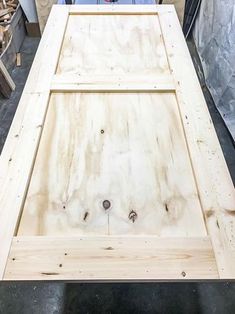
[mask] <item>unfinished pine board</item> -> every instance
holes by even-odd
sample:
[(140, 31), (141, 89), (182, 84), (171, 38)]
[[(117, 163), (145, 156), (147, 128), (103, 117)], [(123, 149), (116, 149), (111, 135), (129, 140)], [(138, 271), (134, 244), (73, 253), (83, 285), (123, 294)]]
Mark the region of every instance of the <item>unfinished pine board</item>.
[[(179, 25), (175, 10), (167, 14), (159, 16), (166, 49), (168, 52), (168, 61), (178, 87), (176, 91), (181, 112), (182, 119), (187, 140), (193, 168), (202, 206), (204, 210), (208, 231), (211, 236), (213, 246), (221, 278), (235, 278), (235, 190), (219, 144), (213, 124), (207, 107), (204, 98), (188, 49)], [(172, 28), (181, 35), (176, 41), (172, 32)]]
[(54, 6), (47, 25), (15, 117), (0, 159), (0, 244), (0, 275), (2, 279), (31, 280), (65, 279), (74, 280), (134, 280), (235, 278), (235, 200), (234, 189), (182, 32), (174, 7), (170, 5), (131, 6), (127, 5), (74, 6)]
[(140, 236), (134, 237), (115, 237), (111, 236), (107, 237), (106, 236), (93, 238), (89, 237), (20, 237), (14, 238), (5, 277), (6, 280), (22, 280), (34, 278), (36, 280), (72, 280), (77, 277), (83, 280), (110, 280), (114, 281), (127, 280), (138, 280), (181, 279), (197, 279), (199, 276), (207, 279), (213, 279), (218, 278), (217, 266), (214, 257), (212, 246), (208, 237), (198, 238), (165, 238)]
[(153, 75), (144, 75), (140, 76), (132, 75), (124, 76), (126, 75), (105, 75), (107, 76), (97, 75), (93, 78), (89, 75), (63, 74), (58, 74), (53, 77), (51, 84), (51, 91), (54, 92), (74, 92), (82, 91), (91, 92), (105, 92), (107, 91), (112, 92), (118, 91), (122, 92), (131, 91), (144, 91), (157, 92), (155, 91), (164, 92), (175, 92), (175, 83), (171, 75), (162, 75), (157, 77)]
[(0, 91), (2, 94), (4, 96), (8, 98), (10, 97), (11, 93), (15, 88), (15, 84), (5, 66), (1, 60), (0, 61)]
[(68, 16), (68, 10), (55, 6), (53, 9), (54, 12), (49, 20), (49, 25), (45, 32), (45, 36), (41, 41), (23, 93), (20, 101), (12, 124), (0, 157), (0, 184), (1, 188), (0, 193), (0, 219), (1, 223), (0, 234), (0, 254), (1, 258), (0, 265), (0, 278), (2, 278), (12, 239), (12, 236), (15, 232), (26, 191), (29, 182), (34, 161), (40, 139), (41, 130), (44, 122), (50, 92), (48, 82), (55, 71), (58, 56)]

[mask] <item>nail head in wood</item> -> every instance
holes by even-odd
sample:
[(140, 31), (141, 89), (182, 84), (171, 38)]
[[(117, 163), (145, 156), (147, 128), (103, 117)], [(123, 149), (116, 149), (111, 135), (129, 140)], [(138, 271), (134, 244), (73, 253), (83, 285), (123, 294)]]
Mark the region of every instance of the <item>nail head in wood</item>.
[(104, 200), (103, 203), (103, 207), (106, 211), (107, 210), (111, 207), (111, 202), (108, 200)]
[(131, 221), (132, 219), (133, 224), (137, 218), (137, 214), (134, 210), (130, 210), (132, 211), (130, 212), (128, 217)]

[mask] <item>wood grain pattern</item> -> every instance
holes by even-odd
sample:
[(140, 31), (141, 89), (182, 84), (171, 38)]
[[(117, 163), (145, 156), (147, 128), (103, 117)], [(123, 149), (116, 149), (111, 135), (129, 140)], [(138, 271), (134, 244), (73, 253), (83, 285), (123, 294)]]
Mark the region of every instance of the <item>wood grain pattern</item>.
[(164, 45), (161, 37), (160, 26), (156, 15), (89, 15), (79, 15), (81, 16), (72, 15), (69, 19), (57, 70), (58, 74), (65, 73), (81, 75), (101, 75), (105, 76), (120, 75), (124, 75), (128, 78), (128, 75), (158, 75), (169, 74), (169, 69)]
[(55, 237), (18, 237), (13, 239), (12, 248), (5, 274), (4, 280), (29, 280), (33, 278), (37, 280), (89, 280), (102, 281), (106, 280), (117, 281), (123, 280), (128, 281), (134, 281), (168, 279), (177, 279), (181, 280), (194, 279), (214, 279), (218, 278), (218, 274), (213, 252), (209, 238), (205, 237), (201, 238), (177, 238), (139, 237), (110, 237)]
[[(174, 94), (130, 94), (126, 93), (102, 94), (56, 94), (51, 96), (47, 118), (24, 208), (18, 234), (22, 235), (97, 234), (148, 234), (184, 236), (206, 235), (201, 208), (198, 199), (180, 119)], [(106, 199), (112, 202), (111, 210), (105, 211), (101, 203)], [(130, 219), (131, 211), (136, 213), (136, 220)], [(194, 224), (189, 223), (193, 220)]]
[(40, 139), (42, 128), (46, 114), (50, 91), (48, 81), (54, 73), (58, 56), (60, 49), (68, 15), (68, 10), (56, 6), (53, 10), (48, 26), (45, 30), (45, 35), (40, 44), (37, 54), (16, 112), (15, 116), (0, 157), (0, 221), (0, 280), (4, 271), (6, 262), (10, 247), (18, 222), (25, 195), (30, 178), (35, 156)]
[[(179, 23), (177, 19), (176, 12), (172, 11), (167, 14), (159, 14), (160, 22), (165, 45), (168, 52), (168, 61), (176, 83), (177, 87), (176, 93), (183, 123), (189, 151), (200, 198), (204, 211), (205, 220), (207, 224), (208, 232), (211, 238), (217, 261), (219, 272), (221, 278), (235, 278), (235, 190), (213, 125), (191, 58)], [(179, 34), (176, 41), (173, 30)]]

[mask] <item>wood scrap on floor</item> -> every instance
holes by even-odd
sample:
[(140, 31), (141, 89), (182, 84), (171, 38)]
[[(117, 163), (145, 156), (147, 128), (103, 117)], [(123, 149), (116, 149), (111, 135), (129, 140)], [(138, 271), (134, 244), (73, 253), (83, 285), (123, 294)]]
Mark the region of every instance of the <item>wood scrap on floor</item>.
[(21, 66), (21, 53), (17, 53), (16, 56), (16, 66), (19, 67)]

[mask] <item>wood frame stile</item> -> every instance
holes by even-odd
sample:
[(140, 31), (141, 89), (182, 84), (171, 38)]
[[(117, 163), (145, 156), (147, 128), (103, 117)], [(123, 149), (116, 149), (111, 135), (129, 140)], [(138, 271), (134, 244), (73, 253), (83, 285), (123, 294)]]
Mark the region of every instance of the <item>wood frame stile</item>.
[[(133, 280), (235, 278), (235, 198), (233, 185), (210, 117), (174, 7), (170, 5), (119, 6), (64, 6), (54, 5), (31, 70), (13, 122), (0, 158), (0, 279), (5, 280), (46, 280), (50, 279), (83, 280)], [(208, 235), (204, 237), (186, 238), (159, 238), (155, 236), (131, 236), (126, 238), (121, 236), (105, 236), (93, 238), (88, 236), (75, 237), (15, 236), (36, 157), (51, 92), (69, 92), (73, 91), (96, 91), (121, 92), (130, 91), (175, 92), (195, 179), (207, 229)], [(155, 80), (154, 84), (149, 83), (139, 84), (120, 82), (106, 85), (91, 78), (81, 79), (55, 74), (58, 60), (69, 15), (79, 15), (82, 14), (135, 14), (158, 15), (169, 64), (171, 75)]]

